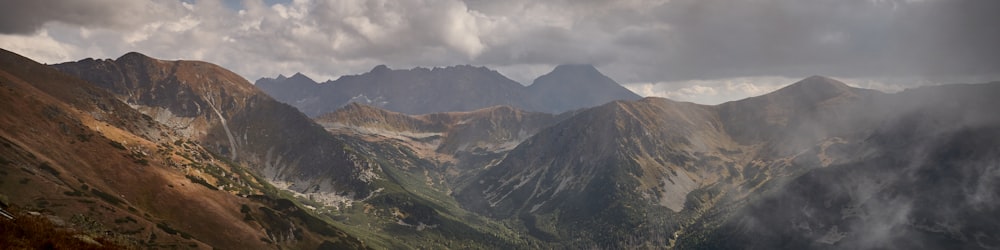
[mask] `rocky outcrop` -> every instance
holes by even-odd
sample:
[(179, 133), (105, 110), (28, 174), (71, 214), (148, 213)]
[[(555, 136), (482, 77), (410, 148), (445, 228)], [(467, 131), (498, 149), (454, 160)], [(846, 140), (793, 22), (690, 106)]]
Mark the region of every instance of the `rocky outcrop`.
[(213, 64), (197, 61), (163, 61), (133, 52), (114, 60), (98, 60), (90, 59), (54, 65), (57, 69), (93, 83), (115, 94), (120, 99), (204, 145), (216, 153), (238, 162), (247, 164), (281, 187), (303, 193), (317, 192), (332, 197), (343, 197), (348, 200), (367, 196), (374, 190), (371, 181), (379, 176), (380, 167), (347, 149), (346, 144), (330, 135), (321, 127), (293, 107), (276, 101), (236, 74)]

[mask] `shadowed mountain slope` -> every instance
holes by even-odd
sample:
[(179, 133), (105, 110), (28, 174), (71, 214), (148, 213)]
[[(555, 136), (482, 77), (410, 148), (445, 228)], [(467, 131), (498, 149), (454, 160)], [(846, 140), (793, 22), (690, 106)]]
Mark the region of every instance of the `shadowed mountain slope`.
[[(489, 69), (462, 66), (439, 69), (392, 70), (380, 65), (368, 73), (319, 84), (301, 75), (281, 78), (312, 90), (289, 88), (273, 96), (329, 92), (289, 103), (312, 105), (314, 122), (291, 106), (281, 104), (229, 71), (204, 62), (155, 60), (134, 52), (115, 60), (86, 60), (54, 66), (110, 90), (110, 94), (83, 81), (10, 56), (0, 74), (3, 109), (2, 190), (15, 190), (17, 203), (55, 215), (88, 208), (100, 211), (87, 214), (122, 224), (114, 232), (156, 236), (154, 245), (218, 246), (236, 238), (238, 247), (314, 248), (318, 245), (349, 247), (371, 246), (375, 248), (656, 248), (699, 249), (736, 248), (905, 248), (988, 249), (997, 246), (998, 172), (1000, 117), (995, 111), (1000, 83), (924, 87), (892, 94), (856, 88), (827, 77), (809, 77), (769, 94), (711, 106), (653, 98), (614, 101), (591, 91), (628, 95), (590, 65), (566, 65), (523, 88)], [(208, 212), (184, 217), (180, 205), (159, 200), (182, 200)], [(547, 107), (576, 110), (558, 115), (532, 112)], [(228, 222), (232, 230), (210, 235), (210, 229)], [(412, 114), (441, 109), (468, 111)], [(598, 106), (582, 109), (568, 108), (581, 103)], [(476, 96), (488, 84), (492, 95)], [(73, 202), (55, 199), (61, 193)], [(448, 85), (454, 89), (427, 90)]]
[(132, 52), (114, 60), (96, 60), (90, 59), (55, 65), (60, 70), (79, 77), (109, 90), (121, 99), (159, 121), (170, 126), (213, 150), (237, 162), (246, 163), (278, 186), (302, 192), (316, 192), (334, 199), (339, 196), (346, 198), (365, 197), (373, 190), (370, 183), (373, 178), (377, 178), (379, 170), (344, 148), (345, 144), (331, 135), (292, 107), (274, 100), (234, 73), (210, 63), (195, 61), (163, 61)]
[(813, 248), (836, 249), (988, 249), (996, 247), (999, 239), (996, 215), (1000, 202), (996, 194), (1000, 187), (997, 162), (1000, 157), (1000, 117), (993, 108), (1000, 104), (995, 97), (1000, 94), (1000, 83), (938, 86), (904, 91), (878, 100), (868, 112), (880, 114), (881, 122), (866, 139), (854, 146), (852, 154), (861, 156), (855, 160), (807, 172), (751, 204), (734, 215), (706, 240), (692, 246), (734, 249)]
[[(805, 196), (815, 192), (797, 191), (796, 177), (813, 178), (837, 178), (820, 173), (840, 171), (840, 166), (863, 165), (884, 171), (894, 167), (964, 159), (931, 157), (910, 163), (903, 161), (886, 161), (870, 165), (871, 157), (910, 155), (903, 145), (885, 146), (872, 139), (886, 133), (906, 132), (914, 125), (922, 130), (907, 132), (908, 137), (934, 136), (938, 130), (949, 131), (982, 130), (999, 124), (995, 114), (983, 113), (997, 105), (985, 96), (995, 96), (995, 83), (976, 87), (924, 88), (892, 94), (854, 88), (830, 78), (815, 76), (800, 81), (769, 94), (714, 106), (708, 106), (651, 98), (635, 102), (616, 102), (589, 109), (540, 132), (514, 149), (498, 164), (489, 168), (455, 193), (467, 209), (497, 218), (515, 218), (525, 222), (529, 234), (538, 238), (575, 246), (636, 247), (661, 245), (713, 247), (723, 236), (706, 236), (727, 221), (741, 219), (739, 212), (747, 204), (779, 200), (786, 196), (775, 195), (777, 200), (759, 199), (757, 195), (788, 191)], [(775, 234), (763, 235), (752, 229), (735, 232), (746, 240), (728, 246), (736, 248), (763, 237), (778, 237), (761, 243), (763, 248), (782, 247), (783, 240), (797, 237), (795, 226), (778, 226)], [(798, 225), (784, 215), (807, 204), (788, 201), (743, 213), (780, 221), (755, 225)], [(987, 149), (980, 158), (967, 158), (974, 163), (965, 172), (992, 173), (984, 159), (991, 159), (992, 152)], [(947, 143), (998, 144), (988, 139), (972, 140), (967, 136)], [(859, 247), (865, 237), (843, 241), (845, 248)], [(810, 216), (820, 213), (841, 214), (840, 210), (815, 207)], [(901, 188), (916, 188), (923, 181), (900, 183)], [(861, 228), (878, 226), (873, 224), (861, 224), (851, 234), (865, 234)], [(962, 148), (939, 141), (935, 139), (931, 146)], [(923, 233), (910, 235), (938, 235), (932, 230), (913, 229)], [(569, 240), (576, 238), (594, 239), (589, 243)], [(972, 240), (961, 244), (940, 246), (971, 246)], [(832, 222), (817, 222), (829, 230)], [(978, 210), (967, 211), (977, 216), (986, 215)]]
[[(334, 227), (356, 236), (375, 248), (442, 248), (446, 243), (441, 238), (465, 247), (482, 247), (485, 241), (492, 246), (511, 246), (522, 239), (515, 238), (513, 233), (494, 222), (482, 219), (459, 208), (451, 198), (444, 195), (447, 187), (431, 182), (423, 171), (434, 168), (427, 160), (414, 157), (412, 151), (394, 144), (369, 141), (355, 135), (329, 133), (322, 127), (291, 106), (277, 102), (228, 70), (208, 63), (195, 61), (166, 61), (150, 58), (137, 53), (131, 53), (115, 60), (84, 60), (55, 66), (60, 69), (101, 83), (137, 109), (206, 147), (214, 153), (230, 159), (236, 164), (248, 167), (269, 184), (273, 184), (281, 197), (306, 204), (300, 214), (315, 214), (321, 217), (310, 226)], [(296, 208), (285, 203), (284, 208)]]
[(85, 237), (104, 237), (124, 246), (139, 248), (207, 248), (213, 246), (227, 246), (243, 248), (315, 248), (323, 244), (362, 249), (363, 243), (335, 228), (323, 225), (307, 226), (318, 219), (293, 206), (281, 205), (285, 200), (275, 197), (275, 189), (237, 165), (232, 165), (224, 158), (217, 157), (203, 147), (118, 100), (114, 95), (89, 83), (7, 51), (0, 51), (0, 120), (3, 128), (0, 132), (0, 191), (9, 202), (23, 210), (38, 211), (58, 226), (67, 227)]

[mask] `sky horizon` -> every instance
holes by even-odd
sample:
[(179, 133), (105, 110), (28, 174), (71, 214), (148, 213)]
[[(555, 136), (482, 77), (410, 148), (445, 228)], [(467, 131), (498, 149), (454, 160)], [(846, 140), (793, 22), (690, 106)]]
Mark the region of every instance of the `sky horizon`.
[(551, 0), (538, 1), (436, 0), (391, 1), (381, 0), (137, 0), (41, 0), (6, 3), (0, 14), (0, 47), (48, 64), (91, 58), (115, 58), (131, 50), (162, 59), (204, 60), (228, 68), (251, 81), (301, 72), (319, 82), (345, 75), (361, 74), (383, 63), (394, 69), (427, 68), (469, 64), (491, 68), (525, 85), (560, 64), (589, 63), (637, 94), (705, 104), (713, 104), (763, 94), (815, 74), (829, 76), (854, 86), (892, 92), (911, 87), (947, 83), (976, 83), (1000, 80), (1000, 17), (1000, 0), (669, 0), (585, 1)]

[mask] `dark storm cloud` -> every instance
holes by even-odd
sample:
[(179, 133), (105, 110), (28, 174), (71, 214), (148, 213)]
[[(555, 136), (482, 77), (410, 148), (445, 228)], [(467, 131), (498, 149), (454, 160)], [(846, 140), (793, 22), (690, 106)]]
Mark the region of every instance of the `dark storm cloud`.
[(757, 76), (801, 77), (816, 74), (858, 78), (877, 77), (926, 77), (940, 79), (944, 76), (998, 75), (1000, 69), (1000, 38), (1000, 16), (993, 12), (1000, 9), (1000, 1), (984, 0), (761, 0), (585, 1), (507, 1), (503, 2), (467, 0), (469, 8), (491, 16), (510, 17), (510, 23), (518, 28), (500, 34), (518, 38), (490, 44), (476, 62), (484, 64), (556, 64), (569, 62), (597, 64), (616, 79), (625, 82), (658, 82)]
[(322, 78), (365, 72), (378, 63), (400, 68), (474, 64), (497, 68), (524, 83), (560, 63), (591, 63), (620, 83), (657, 84), (651, 94), (666, 92), (718, 93), (760, 88), (759, 77), (796, 78), (819, 74), (841, 78), (870, 79), (917, 79), (923, 82), (954, 78), (996, 80), (1000, 72), (1000, 22), (1000, 1), (990, 0), (621, 0), (617, 1), (521, 0), (500, 1), (464, 0), (389, 1), (383, 0), (304, 0), (300, 1), (240, 0), (157, 1), (145, 0), (44, 0), (7, 3), (0, 11), (0, 46), (32, 56), (55, 58), (116, 57), (127, 51), (141, 51), (157, 57), (208, 60), (229, 68), (250, 79), (299, 71)]
[(32, 33), (39, 29), (45, 24), (51, 22), (60, 22), (83, 26), (119, 28), (133, 27), (134, 22), (142, 16), (146, 10), (141, 1), (113, 0), (90, 0), (86, 1), (70, 0), (31, 0), (27, 1), (13, 0), (4, 0), (0, 11), (0, 33), (9, 34), (27, 34)]
[[(651, 68), (642, 81), (698, 79), (760, 75), (799, 76), (803, 74), (825, 74), (850, 77), (862, 77), (896, 75), (938, 75), (997, 74), (1000, 70), (1000, 36), (1000, 16), (995, 13), (1000, 7), (1000, 1), (984, 0), (903, 1), (785, 0), (731, 1), (677, 0), (661, 6), (656, 11), (661, 21), (670, 26), (669, 39), (659, 40), (668, 48), (659, 50), (658, 70)], [(650, 49), (656, 49), (660, 44), (646, 41)]]

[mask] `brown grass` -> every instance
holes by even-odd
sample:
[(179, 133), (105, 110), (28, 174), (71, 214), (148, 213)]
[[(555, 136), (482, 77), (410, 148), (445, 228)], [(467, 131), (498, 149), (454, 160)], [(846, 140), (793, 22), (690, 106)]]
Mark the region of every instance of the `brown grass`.
[[(0, 219), (0, 245), (5, 249), (127, 249), (124, 247), (116, 244), (107, 239), (100, 237), (94, 238), (71, 229), (58, 227), (44, 217), (18, 213), (15, 208), (11, 212), (18, 216), (14, 220)], [(85, 241), (84, 238), (92, 238), (93, 242)]]

